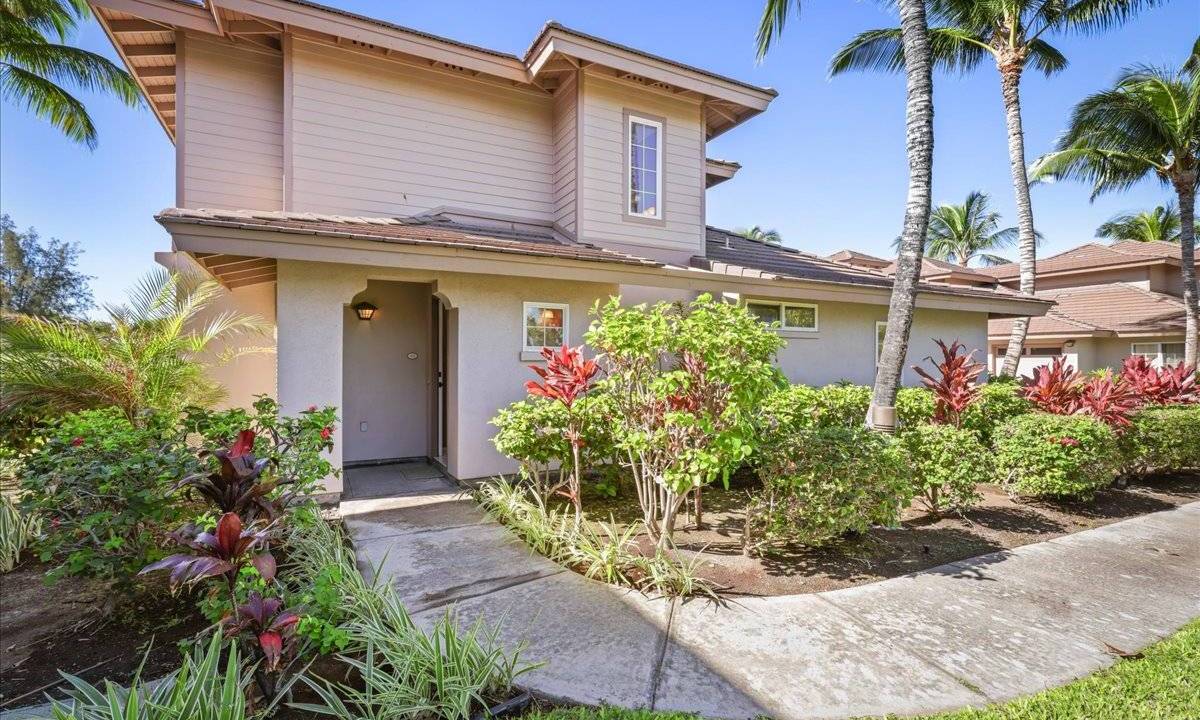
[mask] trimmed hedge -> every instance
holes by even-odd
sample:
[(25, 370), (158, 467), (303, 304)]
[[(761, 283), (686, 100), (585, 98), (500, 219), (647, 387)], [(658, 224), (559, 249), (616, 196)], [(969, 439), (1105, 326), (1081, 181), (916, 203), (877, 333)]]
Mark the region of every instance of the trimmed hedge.
[(1100, 421), (1084, 416), (1063, 416), (1040, 413), (1032, 413), (1012, 418), (997, 429), (995, 440), (995, 458), (1000, 479), (1013, 491), (1022, 496), (1090, 499), (1100, 489), (1110, 485), (1115, 478), (1120, 461), (1117, 439), (1112, 429)]
[(1131, 418), (1131, 423), (1119, 440), (1124, 469), (1128, 472), (1139, 473), (1158, 471), (1174, 471), (1200, 468), (1200, 405), (1176, 405), (1144, 408)]
[(931, 423), (935, 412), (935, 398), (932, 392), (926, 388), (920, 387), (906, 387), (899, 389), (896, 399), (896, 411), (898, 424), (897, 434), (902, 435), (925, 424)]
[(764, 461), (760, 472), (764, 490), (751, 501), (747, 514), (746, 537), (748, 543), (755, 545), (777, 539), (786, 539), (813, 546), (823, 545), (850, 532), (864, 532), (875, 524), (893, 525), (898, 522), (901, 509), (911, 501), (912, 493), (907, 464), (898, 446), (889, 438), (861, 427), (802, 428), (764, 449)]
[(990, 454), (973, 431), (946, 425), (924, 424), (911, 428), (899, 437), (912, 469), (912, 481), (914, 493), (931, 512), (969, 508), (982, 498), (975, 488), (978, 483), (992, 482), (994, 470)]

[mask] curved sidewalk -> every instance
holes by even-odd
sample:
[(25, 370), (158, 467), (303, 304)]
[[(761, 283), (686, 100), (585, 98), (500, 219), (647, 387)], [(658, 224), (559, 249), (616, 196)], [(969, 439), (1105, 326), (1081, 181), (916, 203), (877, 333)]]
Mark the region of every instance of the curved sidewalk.
[(1060, 685), (1112, 663), (1112, 648), (1133, 652), (1165, 636), (1200, 614), (1200, 502), (1044, 542), (954, 563), (904, 577), (819, 594), (739, 599), (721, 607), (708, 601), (653, 599), (590, 581), (536, 555), (447, 484), (428, 483), (409, 496), (344, 502), (343, 510), (363, 567), (378, 566), (395, 584), (421, 622), (429, 623), (453, 606), (464, 622), (479, 617), (502, 622), (506, 643), (527, 642), (524, 658), (548, 663), (522, 678), (522, 685), (548, 697), (575, 702), (689, 711), (716, 718), (834, 718), (931, 712), (998, 701)]

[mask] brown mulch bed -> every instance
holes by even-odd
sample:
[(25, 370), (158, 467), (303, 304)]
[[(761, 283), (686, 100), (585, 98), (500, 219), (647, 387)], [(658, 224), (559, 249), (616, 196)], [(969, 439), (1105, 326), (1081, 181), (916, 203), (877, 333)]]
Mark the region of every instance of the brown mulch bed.
[(143, 671), (144, 679), (156, 679), (179, 666), (178, 640), (190, 639), (209, 625), (199, 613), (193, 598), (172, 598), (165, 593), (141, 595), (119, 607), (106, 611), (116, 593), (99, 583), (78, 578), (65, 578), (50, 587), (43, 581), (46, 566), (28, 561), (9, 574), (0, 575), (0, 710), (44, 702), (44, 695), (62, 681), (59, 669), (95, 683), (105, 678), (127, 685), (153, 640), (153, 648)]
[[(905, 512), (899, 529), (875, 528), (860, 536), (820, 549), (782, 543), (763, 548), (748, 558), (741, 549), (746, 500), (755, 480), (742, 473), (728, 490), (716, 488), (704, 492), (703, 529), (681, 519), (675, 538), (676, 546), (688, 557), (700, 556), (698, 574), (714, 583), (723, 594), (771, 596), (819, 592), (879, 581), (994, 552), (1015, 548), (1200, 500), (1200, 474), (1161, 476), (1131, 482), (1126, 488), (1101, 491), (1091, 502), (1025, 501), (1009, 497), (999, 486), (981, 485), (982, 503), (964, 513), (932, 517), (916, 504)], [(634, 522), (641, 516), (631, 487), (618, 498), (586, 498), (584, 507), (591, 518), (613, 518), (619, 525)]]

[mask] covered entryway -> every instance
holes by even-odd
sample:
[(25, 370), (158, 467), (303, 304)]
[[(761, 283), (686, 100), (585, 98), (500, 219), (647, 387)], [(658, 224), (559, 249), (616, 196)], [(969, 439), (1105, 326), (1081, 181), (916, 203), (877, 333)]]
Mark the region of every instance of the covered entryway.
[(437, 454), (441, 440), (439, 389), (441, 331), (431, 310), (432, 288), (430, 284), (373, 280), (343, 310), (343, 464), (348, 466), (424, 460)]

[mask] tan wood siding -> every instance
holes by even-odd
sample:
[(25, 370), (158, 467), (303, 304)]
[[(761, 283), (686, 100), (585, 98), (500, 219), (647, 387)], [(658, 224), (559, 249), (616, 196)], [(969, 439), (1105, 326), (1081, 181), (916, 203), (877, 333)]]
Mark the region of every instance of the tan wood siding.
[[(703, 253), (704, 222), (703, 213), (704, 175), (698, 159), (703, 151), (702, 116), (699, 102), (669, 97), (637, 86), (590, 74), (585, 77), (582, 100), (583, 126), (581, 148), (583, 164), (581, 239), (603, 245), (647, 251), (658, 257), (682, 260), (691, 255)], [(625, 134), (623, 114), (626, 110), (665, 118), (662, 166), (664, 224), (651, 224), (624, 217), (626, 179), (624, 175)]]
[(553, 103), (551, 97), (474, 82), (468, 78), (393, 62), (383, 62), (344, 50), (297, 39), (292, 44), (292, 205), (295, 210), (355, 215), (410, 215), (446, 205), (551, 221), (554, 217), (554, 182)]
[(577, 203), (576, 184), (577, 156), (577, 84), (573, 78), (557, 89), (554, 104), (554, 139), (555, 155), (554, 178), (554, 222), (562, 229), (572, 234), (576, 232), (576, 207)]
[(185, 44), (186, 84), (182, 87), (183, 97), (178, 100), (183, 106), (182, 143), (185, 150), (179, 154), (182, 197), (178, 201), (185, 207), (276, 210), (282, 207), (283, 142), (282, 125), (282, 58), (267, 52), (240, 47), (232, 43), (207, 36), (188, 34), (182, 38)]

